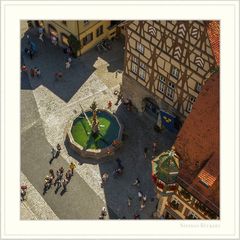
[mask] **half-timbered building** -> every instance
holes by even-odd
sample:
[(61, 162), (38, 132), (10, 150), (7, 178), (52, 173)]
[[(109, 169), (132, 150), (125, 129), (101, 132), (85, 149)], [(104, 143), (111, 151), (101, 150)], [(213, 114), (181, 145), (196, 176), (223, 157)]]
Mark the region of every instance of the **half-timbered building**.
[(206, 21), (131, 21), (126, 25), (125, 60), (122, 90), (124, 96), (130, 99), (139, 112), (146, 111), (159, 120), (160, 111), (165, 111), (183, 121), (192, 110), (192, 106), (201, 90), (204, 83), (209, 76), (212, 69), (214, 69), (218, 64), (216, 60), (209, 36), (209, 28), (216, 27), (216, 25), (213, 26)]
[[(159, 179), (156, 180), (157, 192), (157, 196), (159, 200), (158, 206), (155, 215), (157, 218), (172, 219), (220, 219), (220, 170), (219, 163), (220, 153), (219, 148), (220, 144), (219, 119), (219, 73), (214, 73), (207, 81), (197, 99), (192, 111), (185, 121), (177, 137), (173, 148), (179, 162), (179, 168), (176, 172), (177, 176), (173, 186), (176, 190), (171, 194), (162, 194), (162, 184), (161, 173), (164, 169), (160, 169), (156, 175)], [(161, 158), (162, 154), (157, 158)], [(172, 177), (175, 175), (172, 173)]]

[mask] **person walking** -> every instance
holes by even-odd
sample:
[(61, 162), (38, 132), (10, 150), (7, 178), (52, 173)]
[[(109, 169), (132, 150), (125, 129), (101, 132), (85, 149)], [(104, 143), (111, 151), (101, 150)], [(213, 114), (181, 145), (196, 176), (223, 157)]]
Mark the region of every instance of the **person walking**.
[(63, 192), (66, 192), (67, 190), (67, 185), (69, 181), (68, 181), (66, 178), (62, 180)]
[(127, 201), (128, 207), (130, 207), (132, 202), (132, 198), (128, 196), (128, 200)]
[(141, 201), (143, 196), (143, 193), (140, 191), (138, 191), (138, 195), (139, 201)]
[(27, 72), (28, 70), (26, 65), (24, 63), (21, 68), (22, 73), (23, 72)]
[(132, 185), (135, 186), (139, 187), (140, 186), (140, 182), (139, 178), (136, 178), (136, 179)]
[(57, 151), (55, 150), (56, 149), (52, 147), (51, 151), (52, 155), (52, 159), (54, 159), (56, 156)]
[(102, 180), (101, 185), (102, 189), (104, 185), (107, 181), (109, 177), (108, 173), (104, 173), (101, 178)]
[(30, 74), (33, 79), (35, 76), (35, 71), (32, 67), (30, 70)]
[(31, 61), (33, 59), (33, 55), (34, 53), (32, 49), (29, 50), (29, 54)]
[(66, 69), (69, 69), (71, 65), (69, 61), (68, 61), (65, 63)]
[(69, 56), (67, 61), (71, 64), (72, 62), (72, 58), (70, 57)]
[(145, 193), (142, 197), (141, 202), (141, 204), (140, 207), (142, 211), (145, 207), (145, 203), (146, 205), (147, 197)]
[(108, 103), (108, 108), (111, 112), (112, 105), (112, 102), (110, 100)]
[(120, 100), (122, 99), (122, 94), (120, 92), (117, 97), (117, 103), (116, 101), (115, 105), (118, 105)]
[(76, 166), (72, 161), (69, 166), (70, 169), (73, 176), (73, 172), (76, 167)]
[(144, 157), (146, 161), (147, 158), (148, 148), (146, 146), (144, 149)]
[(56, 179), (54, 183), (54, 187), (60, 179), (61, 182), (62, 175), (58, 169), (56, 172)]
[(157, 143), (155, 142), (153, 142), (152, 150), (153, 152), (154, 157), (156, 155), (157, 147)]
[(39, 68), (36, 68), (36, 76), (39, 77), (41, 76), (41, 72)]
[(124, 168), (124, 166), (122, 164), (120, 159), (118, 158), (117, 157), (116, 161), (118, 165), (118, 169), (119, 167), (122, 171)]
[(60, 155), (61, 148), (60, 143), (59, 145), (58, 143), (56, 147), (57, 151), (55, 155), (55, 159), (56, 158)]
[(53, 184), (57, 186), (55, 191), (55, 195), (61, 187), (62, 186), (62, 182), (61, 179), (56, 179), (55, 184)]
[(55, 175), (53, 169), (51, 169), (49, 170), (50, 178), (52, 175), (53, 179), (55, 179)]
[(64, 168), (62, 166), (60, 169), (59, 167), (59, 171), (62, 175), (64, 171)]
[(55, 80), (57, 81), (62, 79), (63, 77), (63, 73), (61, 72), (56, 72), (55, 75)]
[(102, 207), (101, 213), (100, 216), (103, 216), (103, 219), (106, 215), (107, 217), (107, 211), (105, 207)]
[(21, 201), (24, 201), (26, 196), (27, 186), (28, 185), (21, 185), (20, 195), (21, 197)]
[(40, 33), (39, 36), (39, 41), (40, 39), (43, 43), (44, 42), (43, 37), (43, 33)]
[(66, 179), (70, 182), (72, 175), (70, 168), (66, 173), (65, 175)]
[(51, 177), (47, 175), (44, 180), (44, 187), (43, 194), (44, 196), (47, 191), (51, 186), (52, 178)]

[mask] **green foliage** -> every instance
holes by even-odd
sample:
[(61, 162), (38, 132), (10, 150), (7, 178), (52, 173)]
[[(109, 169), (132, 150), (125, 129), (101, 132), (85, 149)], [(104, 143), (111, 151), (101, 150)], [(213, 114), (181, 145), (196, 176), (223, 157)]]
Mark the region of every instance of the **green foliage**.
[(210, 68), (210, 71), (211, 73), (215, 73), (219, 72), (219, 66), (214, 66)]
[(77, 39), (74, 35), (70, 34), (72, 35), (68, 36), (68, 43), (73, 52), (73, 53), (75, 57), (77, 56), (77, 52), (80, 48), (80, 41), (78, 40)]

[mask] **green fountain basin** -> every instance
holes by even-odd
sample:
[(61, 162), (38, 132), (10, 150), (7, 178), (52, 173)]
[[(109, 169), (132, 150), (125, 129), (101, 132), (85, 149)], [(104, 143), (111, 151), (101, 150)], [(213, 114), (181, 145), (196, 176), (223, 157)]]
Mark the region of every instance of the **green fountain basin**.
[[(72, 121), (69, 125), (67, 135), (67, 139), (69, 140), (70, 146), (73, 149), (83, 157), (100, 158), (114, 154), (115, 150), (119, 148), (121, 144), (122, 132), (122, 127), (117, 117), (108, 111), (99, 109), (97, 113), (97, 118), (99, 122), (99, 133), (94, 137), (91, 132), (91, 127), (88, 122), (84, 115), (85, 114), (81, 114)], [(85, 113), (90, 121), (92, 122), (92, 111), (86, 111)]]

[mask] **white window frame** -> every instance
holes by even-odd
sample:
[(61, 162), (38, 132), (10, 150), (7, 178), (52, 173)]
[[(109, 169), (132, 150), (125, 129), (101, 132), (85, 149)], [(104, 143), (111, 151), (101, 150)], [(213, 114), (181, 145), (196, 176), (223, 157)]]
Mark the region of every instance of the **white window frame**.
[(196, 92), (200, 93), (200, 92), (202, 88), (202, 84), (201, 84), (197, 82), (196, 85), (196, 89), (195, 87), (196, 91)]
[(146, 72), (141, 68), (139, 68), (139, 77), (144, 80), (145, 80), (146, 74)]
[(103, 25), (99, 26), (96, 30), (96, 36), (98, 37), (102, 35), (104, 31), (103, 32), (103, 28), (104, 30)]
[(141, 68), (146, 69), (146, 64), (140, 61), (140, 64), (139, 64)]
[(186, 111), (190, 113), (192, 111), (192, 107), (196, 99), (195, 97), (191, 96), (189, 96), (188, 103), (187, 102), (187, 107)]
[(136, 74), (138, 73), (138, 66), (133, 62), (132, 61), (131, 70), (132, 72)]
[(135, 56), (132, 56), (132, 61), (137, 64), (139, 63), (138, 57), (137, 59)]
[(166, 80), (164, 76), (160, 75), (159, 80), (159, 85), (158, 90), (162, 93), (166, 92), (165, 91)]
[(138, 51), (143, 54), (144, 52), (144, 46), (139, 42), (138, 41), (136, 47), (137, 51)]
[(167, 90), (166, 91), (166, 95), (169, 99), (173, 100), (174, 99), (174, 95), (175, 91), (174, 93), (175, 86), (172, 82), (168, 82)]
[(179, 77), (179, 69), (177, 67), (173, 66), (172, 66), (171, 70), (171, 74), (174, 78), (178, 79)]
[(196, 215), (198, 214), (196, 214), (190, 210), (189, 211), (187, 217), (190, 217), (188, 216), (193, 215), (194, 218), (192, 219), (198, 219), (200, 218)]

